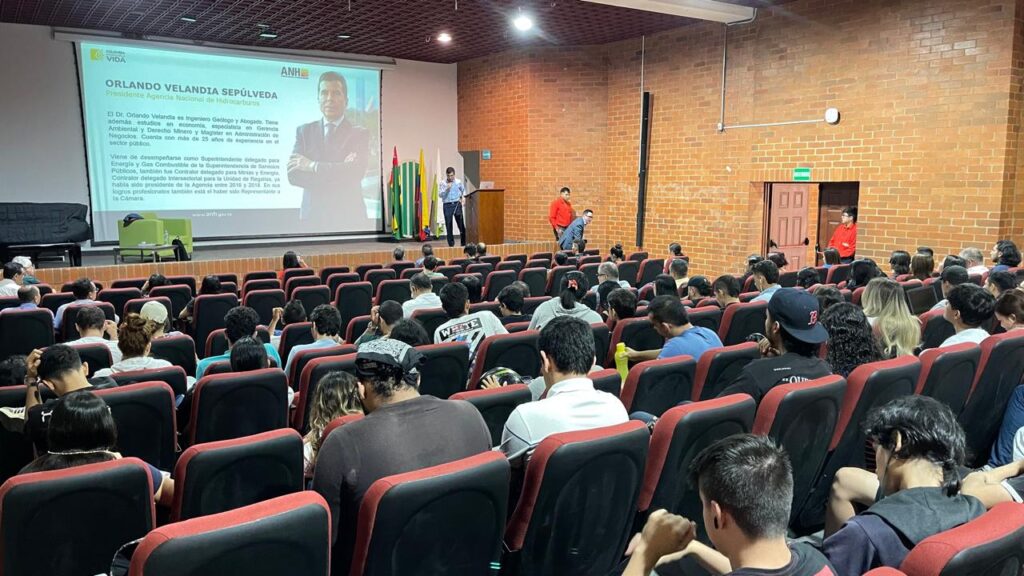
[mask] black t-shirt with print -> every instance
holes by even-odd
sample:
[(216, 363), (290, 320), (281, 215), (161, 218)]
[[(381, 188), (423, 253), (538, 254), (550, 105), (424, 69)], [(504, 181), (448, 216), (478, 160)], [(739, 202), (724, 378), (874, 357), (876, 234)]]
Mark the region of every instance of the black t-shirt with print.
[(741, 568), (730, 572), (728, 576), (835, 576), (836, 572), (824, 555), (806, 543), (790, 543), (790, 550), (792, 555), (790, 563), (783, 568), (772, 570), (748, 568)]
[[(33, 442), (37, 452), (41, 454), (47, 451), (47, 429), (50, 417), (59, 399), (55, 398), (36, 405), (26, 411), (24, 433)], [(99, 390), (118, 387), (117, 382), (108, 377), (98, 377), (89, 380), (91, 387), (85, 389)]]
[(753, 397), (757, 403), (773, 388), (778, 385), (806, 381), (832, 374), (830, 366), (823, 360), (817, 357), (808, 357), (793, 353), (788, 353), (781, 356), (764, 358), (750, 362), (735, 380), (720, 393), (719, 397), (740, 393), (745, 393)]

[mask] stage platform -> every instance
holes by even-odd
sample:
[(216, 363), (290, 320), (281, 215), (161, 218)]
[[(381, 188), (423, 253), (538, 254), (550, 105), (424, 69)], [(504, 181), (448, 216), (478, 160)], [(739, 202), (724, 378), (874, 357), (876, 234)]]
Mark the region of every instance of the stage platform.
[[(241, 276), (247, 272), (280, 269), (283, 252), (290, 250), (302, 254), (307, 265), (315, 269), (331, 266), (354, 266), (370, 263), (386, 263), (392, 261), (394, 247), (401, 245), (406, 249), (406, 260), (416, 260), (419, 256), (421, 243), (408, 241), (343, 241), (345, 242), (257, 244), (211, 247), (196, 246), (191, 262), (158, 262), (112, 264), (112, 251), (83, 252), (83, 267), (37, 268), (37, 278), (59, 290), (62, 284), (83, 277), (108, 282), (115, 279), (145, 277), (156, 272), (166, 275), (190, 275), (199, 278), (208, 274), (235, 273)], [(528, 254), (553, 251), (558, 248), (553, 240), (544, 242), (509, 243), (488, 246), (488, 255)], [(463, 257), (461, 246), (447, 248), (445, 240), (431, 242), (436, 256), (443, 260)]]

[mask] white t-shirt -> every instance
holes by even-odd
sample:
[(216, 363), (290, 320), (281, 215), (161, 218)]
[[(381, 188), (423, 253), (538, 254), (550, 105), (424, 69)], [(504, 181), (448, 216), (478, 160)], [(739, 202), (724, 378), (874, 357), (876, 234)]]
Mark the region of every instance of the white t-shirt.
[(74, 347), (75, 346), (89, 344), (104, 344), (109, 348), (111, 356), (112, 364), (120, 363), (122, 359), (122, 353), (118, 347), (117, 342), (115, 341), (108, 340), (102, 337), (89, 336), (87, 337), (83, 337), (73, 341), (67, 342), (67, 345)]
[(967, 342), (979, 344), (991, 335), (986, 330), (979, 328), (969, 328), (958, 333), (946, 339), (940, 346), (941, 347), (949, 346), (961, 343)]
[(436, 329), (434, 336), (434, 343), (457, 342), (465, 342), (469, 347), (471, 366), (475, 359), (475, 355), (478, 345), (485, 337), (500, 334), (507, 334), (508, 332), (497, 317), (490, 311), (484, 310), (449, 320)]
[(408, 300), (402, 304), (404, 318), (410, 318), (414, 311), (422, 309), (432, 309), (441, 308), (441, 302), (439, 296), (432, 292), (427, 292), (412, 299)]

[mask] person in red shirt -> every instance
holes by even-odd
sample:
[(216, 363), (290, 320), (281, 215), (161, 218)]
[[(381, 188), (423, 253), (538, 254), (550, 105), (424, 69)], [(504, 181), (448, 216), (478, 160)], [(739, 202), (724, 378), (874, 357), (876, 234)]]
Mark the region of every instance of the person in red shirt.
[(841, 225), (836, 228), (831, 239), (827, 246), (834, 248), (838, 251), (841, 263), (846, 264), (853, 261), (856, 249), (857, 231), (857, 207), (849, 207), (843, 211), (841, 218)]
[(552, 226), (556, 241), (560, 239), (563, 232), (574, 219), (572, 206), (570, 202), (571, 189), (562, 186), (559, 197), (552, 201), (549, 207), (549, 222)]

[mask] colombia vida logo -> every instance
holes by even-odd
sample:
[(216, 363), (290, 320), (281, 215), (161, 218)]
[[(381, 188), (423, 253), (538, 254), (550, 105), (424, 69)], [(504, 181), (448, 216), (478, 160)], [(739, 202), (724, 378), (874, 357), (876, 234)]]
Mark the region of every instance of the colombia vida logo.
[(125, 63), (127, 62), (125, 53), (123, 51), (111, 50), (106, 50), (95, 48), (91, 48), (89, 55), (91, 61), (103, 61), (119, 63)]
[(309, 70), (305, 68), (284, 66), (281, 69), (280, 77), (290, 78), (307, 79), (309, 78)]

